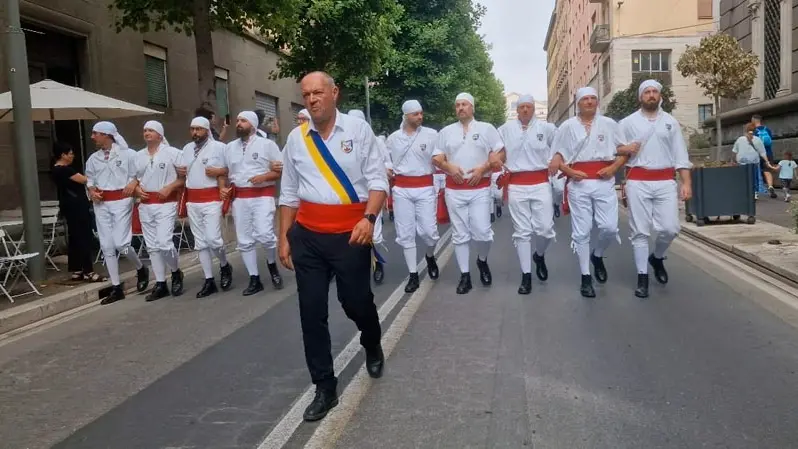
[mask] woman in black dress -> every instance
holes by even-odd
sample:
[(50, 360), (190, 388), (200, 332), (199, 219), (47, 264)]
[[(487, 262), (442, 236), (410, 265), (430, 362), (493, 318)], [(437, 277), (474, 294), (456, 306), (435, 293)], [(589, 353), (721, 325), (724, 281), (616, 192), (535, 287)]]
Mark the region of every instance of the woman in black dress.
[(75, 156), (72, 147), (67, 144), (56, 142), (54, 146), (55, 163), (52, 169), (51, 175), (57, 187), (60, 212), (66, 221), (68, 232), (68, 269), (73, 273), (72, 280), (79, 281), (99, 282), (104, 279), (94, 272), (91, 254), (93, 240), (92, 231), (92, 219), (90, 213), (90, 205), (86, 192), (85, 186), (87, 179), (84, 175), (75, 170), (72, 165)]

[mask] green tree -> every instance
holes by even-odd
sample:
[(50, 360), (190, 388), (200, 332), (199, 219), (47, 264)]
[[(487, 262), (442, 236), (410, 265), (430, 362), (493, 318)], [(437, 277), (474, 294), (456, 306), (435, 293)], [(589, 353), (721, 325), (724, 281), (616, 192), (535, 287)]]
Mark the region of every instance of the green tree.
[(703, 89), (706, 96), (713, 98), (715, 107), (715, 122), (717, 135), (715, 160), (720, 161), (722, 139), (720, 115), (720, 98), (734, 99), (738, 98), (751, 89), (756, 78), (759, 58), (751, 52), (743, 50), (735, 38), (727, 34), (720, 33), (702, 38), (699, 46), (688, 46), (676, 65), (682, 76), (695, 78), (696, 84)]
[[(617, 121), (626, 117), (638, 110), (640, 105), (638, 91), (641, 82), (652, 78), (649, 74), (644, 75), (634, 76), (633, 80), (628, 88), (615, 94), (606, 109), (605, 115), (612, 118)], [(661, 93), (663, 101), (662, 105), (662, 109), (669, 113), (675, 109), (677, 103), (670, 85), (666, 84), (661, 78), (653, 77), (656, 81), (663, 85)]]

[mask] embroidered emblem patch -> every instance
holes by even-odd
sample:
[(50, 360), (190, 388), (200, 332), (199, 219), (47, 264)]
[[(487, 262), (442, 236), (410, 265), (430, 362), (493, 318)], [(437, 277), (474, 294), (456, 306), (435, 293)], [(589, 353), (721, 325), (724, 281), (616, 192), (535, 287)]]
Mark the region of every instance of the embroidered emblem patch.
[(115, 163), (117, 167), (121, 167), (122, 163), (122, 160), (117, 159)]
[(539, 141), (543, 141), (544, 136), (541, 132), (540, 134), (537, 134), (537, 138)]
[(256, 153), (252, 153), (252, 158), (253, 160), (257, 160), (258, 156), (258, 153), (254, 152)]
[(158, 167), (160, 168), (158, 169), (165, 169), (166, 165), (166, 164), (162, 162), (163, 163), (160, 163)]
[(350, 153), (353, 149), (353, 141), (351, 140), (346, 140), (341, 142), (341, 150), (345, 153)]
[(479, 138), (479, 134), (475, 134), (472, 136), (472, 140), (477, 141)]
[(203, 165), (207, 165), (209, 159), (207, 158), (203, 158), (201, 161), (201, 162)]
[(605, 138), (606, 137), (602, 134), (599, 134), (598, 137), (599, 142), (604, 142)]
[(425, 151), (426, 149), (426, 144), (420, 144), (419, 147), (421, 151)]
[(672, 129), (672, 125), (670, 124), (666, 124), (666, 129), (669, 131), (673, 130)]

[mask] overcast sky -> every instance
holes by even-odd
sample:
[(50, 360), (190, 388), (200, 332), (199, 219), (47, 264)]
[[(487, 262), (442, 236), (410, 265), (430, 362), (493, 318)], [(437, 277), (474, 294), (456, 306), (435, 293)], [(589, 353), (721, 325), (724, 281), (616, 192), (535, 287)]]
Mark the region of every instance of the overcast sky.
[(476, 0), (487, 8), (480, 32), (493, 47), (490, 52), (494, 65), (494, 72), (504, 84), (505, 92), (531, 93), (538, 100), (546, 99), (547, 94), (546, 81), (546, 53), (542, 50), (551, 13), (556, 0), (527, 0), (523, 1), (503, 0)]

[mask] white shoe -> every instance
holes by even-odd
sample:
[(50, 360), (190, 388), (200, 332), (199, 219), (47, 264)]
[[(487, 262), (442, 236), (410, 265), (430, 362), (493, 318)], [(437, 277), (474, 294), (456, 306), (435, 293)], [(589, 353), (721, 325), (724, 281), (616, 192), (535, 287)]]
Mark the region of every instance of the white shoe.
[(755, 193), (754, 195), (754, 199), (757, 200), (759, 199), (759, 197), (758, 193)]

